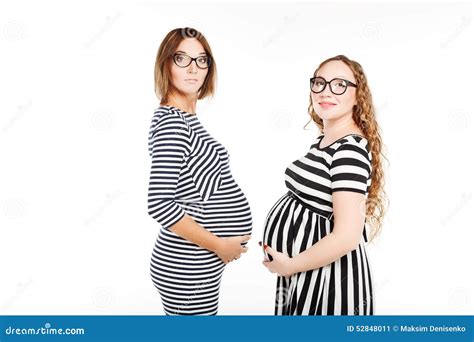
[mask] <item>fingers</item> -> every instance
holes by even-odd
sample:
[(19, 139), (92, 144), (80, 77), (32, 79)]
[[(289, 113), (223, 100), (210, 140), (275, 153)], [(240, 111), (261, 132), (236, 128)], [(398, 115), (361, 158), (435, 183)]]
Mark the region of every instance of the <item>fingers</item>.
[(225, 259), (221, 258), (221, 259), (224, 264), (228, 264), (240, 258), (241, 256), (241, 254), (238, 254), (233, 257), (228, 258), (230, 259)]
[(241, 257), (241, 253), (237, 254), (233, 259), (234, 260), (236, 260), (240, 258)]
[(271, 272), (269, 273), (275, 273), (274, 269), (271, 267), (272, 263), (273, 262), (268, 261), (264, 261), (266, 260), (262, 261), (262, 263), (268, 270), (269, 271)]
[(266, 251), (269, 255), (274, 256), (275, 256), (274, 254), (274, 250), (270, 247), (268, 245), (264, 245), (266, 246), (265, 249), (265, 253)]
[[(233, 256), (234, 257), (228, 256), (229, 260), (225, 260), (228, 258), (221, 258), (222, 261), (226, 264), (239, 259), (240, 258), (242, 253), (247, 253), (249, 247), (240, 245), (241, 244), (247, 242), (251, 237), (251, 235), (242, 235), (244, 236), (223, 237), (221, 238), (226, 239), (233, 240), (232, 244), (234, 244), (234, 240), (239, 245), (230, 247), (229, 253), (232, 249), (232, 251), (238, 253)], [(238, 250), (233, 249), (238, 247)]]

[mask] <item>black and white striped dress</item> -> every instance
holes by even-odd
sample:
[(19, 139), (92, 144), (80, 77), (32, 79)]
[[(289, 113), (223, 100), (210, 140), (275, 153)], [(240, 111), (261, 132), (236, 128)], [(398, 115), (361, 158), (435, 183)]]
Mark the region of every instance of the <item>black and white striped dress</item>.
[[(332, 215), (332, 193), (336, 191), (351, 191), (367, 195), (371, 182), (371, 153), (368, 147), (368, 141), (363, 137), (353, 134), (344, 137), (323, 148), (319, 146), (324, 135), (319, 136), (306, 155), (290, 164), (285, 172), (285, 183), (289, 191), (274, 204), (266, 218), (263, 241), (271, 247), (292, 257), (311, 247), (332, 231), (334, 223)], [(357, 248), (328, 265), (312, 270), (295, 274), (287, 278), (278, 276), (277, 281), (275, 310), (275, 315), (372, 315), (374, 310), (373, 285), (366, 248), (367, 234), (364, 226), (363, 235)]]
[(149, 152), (152, 160), (148, 196), (148, 212), (161, 226), (152, 254), (150, 268), (152, 281), (160, 293), (165, 313), (169, 315), (212, 315), (217, 314), (220, 282), (225, 265), (216, 254), (184, 239), (172, 232), (169, 228), (181, 219), (186, 213), (202, 226), (219, 237), (226, 237), (250, 234), (252, 229), (252, 219), (249, 204), (244, 194), (233, 178), (229, 166), (229, 155), (225, 147), (211, 137), (201, 124), (195, 114), (191, 114), (171, 106), (161, 106), (154, 112), (149, 133)]

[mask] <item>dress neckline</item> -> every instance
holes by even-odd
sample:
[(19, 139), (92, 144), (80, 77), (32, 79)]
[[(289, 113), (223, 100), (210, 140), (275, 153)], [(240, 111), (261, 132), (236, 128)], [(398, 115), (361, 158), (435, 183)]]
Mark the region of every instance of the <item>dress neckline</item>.
[(316, 144), (316, 148), (320, 150), (324, 150), (335, 144), (343, 139), (348, 137), (349, 136), (357, 136), (361, 138), (366, 139), (365, 137), (359, 134), (353, 133), (352, 134), (348, 134), (342, 137), (337, 139), (331, 143), (325, 146), (326, 147), (321, 147), (321, 142), (324, 137), (324, 134), (321, 134), (317, 143)]
[(186, 111), (185, 111), (180, 108), (170, 105), (161, 105), (164, 107), (168, 107), (168, 108), (176, 110), (187, 117), (188, 118), (193, 120), (197, 120), (197, 114), (195, 113), (190, 113)]

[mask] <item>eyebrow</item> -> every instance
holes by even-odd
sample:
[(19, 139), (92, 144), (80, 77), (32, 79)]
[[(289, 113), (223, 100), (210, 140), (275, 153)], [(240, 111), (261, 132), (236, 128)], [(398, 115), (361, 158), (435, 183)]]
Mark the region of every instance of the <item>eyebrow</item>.
[(325, 77), (321, 76), (313, 76), (316, 77), (321, 77), (327, 81), (330, 81), (334, 79), (342, 79), (347, 80), (355, 84), (356, 84), (357, 81), (356, 80), (352, 81), (348, 76), (347, 78), (344, 76), (337, 76), (330, 79), (326, 79)]
[[(176, 51), (176, 53), (188, 54), (186, 52), (182, 51)], [(206, 55), (206, 52), (202, 52), (198, 54), (201, 55), (203, 54)]]
[[(344, 79), (348, 79), (348, 77), (344, 76), (337, 76), (330, 79), (340, 78)], [(326, 78), (320, 75), (318, 76), (315, 75), (315, 77), (321, 77), (326, 79)]]

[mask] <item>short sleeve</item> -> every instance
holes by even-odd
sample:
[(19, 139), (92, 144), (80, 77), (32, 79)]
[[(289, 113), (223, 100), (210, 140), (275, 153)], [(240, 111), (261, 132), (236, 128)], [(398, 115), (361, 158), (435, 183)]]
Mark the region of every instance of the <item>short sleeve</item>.
[(358, 192), (356, 193), (366, 194), (370, 185), (371, 177), (371, 155), (364, 145), (348, 142), (340, 145), (337, 149), (333, 156), (330, 170), (331, 186), (332, 192), (343, 191)]
[(151, 167), (148, 192), (148, 212), (163, 228), (168, 229), (181, 219), (185, 215), (184, 211), (181, 207), (175, 200), (176, 191), (178, 186), (179, 178), (185, 155), (190, 153), (190, 132), (188, 124), (183, 117), (176, 113), (167, 111), (163, 113), (157, 112), (153, 117), (149, 135), (149, 151), (151, 158)]

